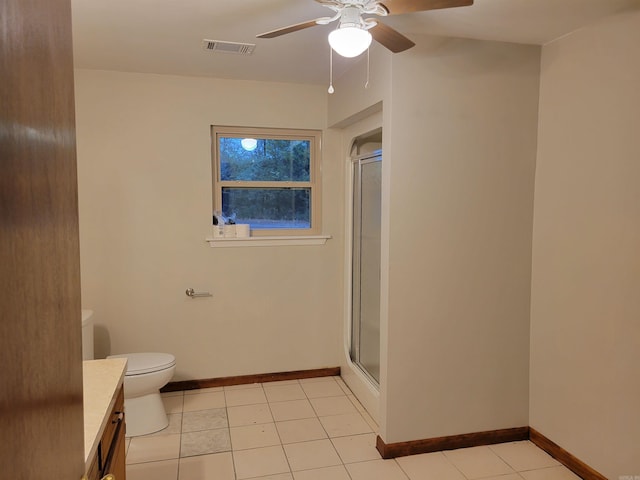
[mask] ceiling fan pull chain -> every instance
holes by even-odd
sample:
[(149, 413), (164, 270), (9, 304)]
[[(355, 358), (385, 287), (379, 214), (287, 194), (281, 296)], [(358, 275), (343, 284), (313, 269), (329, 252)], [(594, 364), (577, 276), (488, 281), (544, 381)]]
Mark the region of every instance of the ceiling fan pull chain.
[(332, 95), (335, 91), (335, 90), (333, 86), (333, 50), (330, 46), (330, 84), (328, 89), (328, 93)]
[(367, 89), (369, 88), (370, 70), (370, 48), (367, 48), (367, 77), (365, 85), (365, 89)]

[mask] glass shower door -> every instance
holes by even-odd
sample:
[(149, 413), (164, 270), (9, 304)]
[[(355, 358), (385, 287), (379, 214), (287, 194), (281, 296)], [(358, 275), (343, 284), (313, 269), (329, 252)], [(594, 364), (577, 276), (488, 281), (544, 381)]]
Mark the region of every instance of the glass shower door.
[(381, 193), (382, 161), (381, 151), (353, 159), (354, 178), (353, 193), (353, 227), (352, 236), (353, 240), (352, 261), (352, 312), (351, 357), (353, 362), (378, 384), (380, 380), (380, 268), (381, 246)]

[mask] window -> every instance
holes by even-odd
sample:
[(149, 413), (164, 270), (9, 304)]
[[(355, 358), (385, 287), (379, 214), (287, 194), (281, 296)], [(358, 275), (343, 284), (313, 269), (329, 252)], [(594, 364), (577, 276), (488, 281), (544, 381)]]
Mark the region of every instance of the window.
[(213, 210), (240, 223), (251, 224), (251, 236), (302, 235), (317, 235), (321, 232), (320, 137), (320, 131), (227, 127), (213, 127)]

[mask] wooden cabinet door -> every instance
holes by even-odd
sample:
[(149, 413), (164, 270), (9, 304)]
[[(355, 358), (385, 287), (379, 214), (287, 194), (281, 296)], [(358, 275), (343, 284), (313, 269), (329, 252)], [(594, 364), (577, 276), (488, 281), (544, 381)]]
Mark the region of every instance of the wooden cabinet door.
[(0, 466), (4, 478), (33, 480), (50, 479), (80, 480), (85, 468), (83, 426), (80, 282), (73, 67), (70, 0), (1, 0), (0, 5), (0, 352), (0, 363), (3, 367), (0, 383)]
[(125, 451), (125, 440), (124, 429), (121, 429), (120, 433), (116, 439), (113, 439), (116, 443), (113, 457), (111, 462), (110, 471), (108, 472), (114, 475), (116, 480), (125, 480), (126, 474)]

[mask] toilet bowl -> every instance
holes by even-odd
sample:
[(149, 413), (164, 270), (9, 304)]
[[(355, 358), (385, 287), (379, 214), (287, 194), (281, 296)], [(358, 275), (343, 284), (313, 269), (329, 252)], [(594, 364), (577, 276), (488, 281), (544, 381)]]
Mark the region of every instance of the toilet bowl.
[[(127, 358), (127, 369), (124, 379), (124, 387), (126, 426), (126, 437), (145, 435), (159, 431), (168, 426), (168, 418), (159, 391), (165, 385), (171, 380), (175, 371), (175, 356), (165, 353), (131, 353), (127, 354), (113, 355), (106, 358)], [(82, 344), (83, 360), (90, 360), (94, 358), (93, 317), (93, 310), (82, 309)]]
[(159, 389), (166, 385), (171, 379), (175, 371), (175, 356), (165, 353), (130, 353), (107, 356), (107, 358), (127, 358), (127, 369), (124, 379), (124, 388), (126, 423), (126, 436), (131, 437), (149, 434), (162, 430), (168, 426), (168, 418), (160, 394)]

